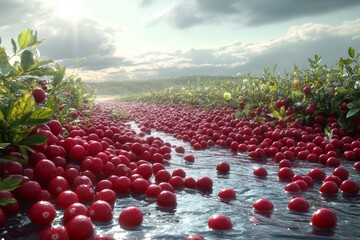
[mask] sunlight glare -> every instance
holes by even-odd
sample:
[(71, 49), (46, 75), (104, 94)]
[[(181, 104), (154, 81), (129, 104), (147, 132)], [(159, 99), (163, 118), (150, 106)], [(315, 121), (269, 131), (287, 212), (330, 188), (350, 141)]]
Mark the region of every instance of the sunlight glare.
[(69, 20), (73, 22), (77, 22), (81, 20), (86, 14), (84, 6), (82, 0), (56, 0), (56, 5), (59, 17)]

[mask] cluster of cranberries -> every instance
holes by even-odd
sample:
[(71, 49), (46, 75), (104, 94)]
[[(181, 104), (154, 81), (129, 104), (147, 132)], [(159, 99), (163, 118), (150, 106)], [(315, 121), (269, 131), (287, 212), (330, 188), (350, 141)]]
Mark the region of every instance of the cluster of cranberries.
[[(95, 106), (92, 118), (81, 119), (78, 125), (62, 126), (56, 119), (35, 129), (32, 133), (41, 133), (49, 139), (45, 144), (32, 146), (35, 152), (29, 154), (28, 164), (24, 166), (16, 162), (8, 162), (0, 165), (0, 177), (10, 176), (22, 179), (21, 186), (11, 192), (0, 192), (0, 199), (9, 198), (13, 201), (5, 206), (0, 206), (0, 227), (5, 225), (6, 217), (16, 214), (20, 210), (21, 202), (26, 201), (32, 203), (27, 215), (33, 224), (46, 227), (40, 234), (40, 239), (111, 239), (111, 236), (96, 236), (94, 224), (112, 221), (114, 217), (113, 211), (117, 198), (134, 193), (156, 198), (156, 204), (162, 208), (174, 208), (177, 204), (175, 189), (190, 188), (205, 191), (212, 191), (213, 181), (209, 176), (203, 176), (197, 179), (187, 175), (183, 168), (179, 168), (170, 172), (165, 168), (170, 163), (172, 149), (184, 155), (184, 161), (195, 162), (194, 156), (186, 153), (183, 147), (175, 147), (159, 138), (148, 135), (152, 129), (173, 134), (176, 138), (188, 141), (194, 149), (202, 149), (216, 145), (229, 148), (235, 151), (247, 152), (251, 158), (261, 158), (272, 157), (279, 165), (278, 179), (290, 182), (285, 187), (285, 191), (294, 192), (304, 191), (312, 186), (314, 180), (320, 180), (324, 182), (320, 189), (322, 194), (336, 194), (338, 189), (348, 194), (358, 194), (359, 184), (349, 178), (349, 173), (341, 165), (342, 158), (354, 161), (360, 159), (360, 141), (353, 137), (336, 135), (330, 140), (312, 128), (291, 123), (288, 129), (284, 124), (279, 125), (263, 124), (245, 119), (232, 119), (232, 110), (218, 110), (210, 112), (188, 107), (146, 106), (139, 104), (123, 105), (109, 104)], [(119, 225), (125, 229), (137, 227), (142, 224), (143, 216), (141, 209), (135, 206), (126, 206), (118, 217)], [(321, 168), (314, 168), (306, 175), (295, 175), (290, 165), (295, 158), (310, 162), (319, 162), (334, 169), (333, 174), (327, 177)], [(314, 226), (322, 228), (333, 228), (336, 224), (336, 215), (332, 210), (323, 208), (314, 213), (312, 220)], [(141, 133), (136, 133), (126, 124), (107, 115), (107, 108), (119, 108), (129, 113), (130, 118), (135, 120), (141, 125)], [(232, 222), (224, 213), (211, 216), (208, 222), (209, 228), (216, 230), (232, 229)], [(289, 201), (288, 208), (295, 211), (308, 211), (309, 205), (305, 199), (298, 197)], [(261, 198), (252, 205), (256, 211), (271, 212), (275, 206), (267, 199)], [(219, 199), (235, 199), (236, 194), (233, 188), (225, 188), (218, 193)], [(56, 217), (56, 208), (63, 209), (62, 225), (51, 225)], [(220, 162), (215, 169), (221, 173), (228, 173), (231, 167), (225, 162)], [(8, 156), (22, 157), (15, 147), (9, 146), (6, 151)], [(256, 177), (266, 177), (267, 172), (264, 166), (254, 170)], [(353, 166), (359, 170), (359, 160)]]

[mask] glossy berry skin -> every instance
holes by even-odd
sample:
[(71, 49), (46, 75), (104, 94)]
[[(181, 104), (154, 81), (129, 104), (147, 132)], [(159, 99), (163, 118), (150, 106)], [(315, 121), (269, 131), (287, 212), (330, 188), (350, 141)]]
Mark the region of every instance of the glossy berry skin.
[(78, 215), (70, 220), (65, 226), (66, 230), (68, 233), (70, 240), (85, 240), (90, 239), (90, 238), (94, 233), (94, 227), (92, 222), (90, 218), (86, 216), (82, 215)]
[(34, 98), (36, 103), (43, 103), (45, 101), (46, 97), (46, 95), (43, 89), (39, 88), (37, 88), (33, 90), (32, 93), (32, 94)]
[(304, 199), (300, 197), (296, 197), (296, 198), (291, 199), (288, 204), (288, 208), (291, 210), (301, 212), (305, 212), (309, 210), (310, 206), (308, 202)]
[(335, 228), (337, 223), (337, 219), (336, 215), (333, 210), (332, 210), (328, 208), (320, 208), (312, 214), (311, 223), (312, 226), (321, 229), (330, 229)]
[(63, 216), (63, 220), (64, 224), (68, 223), (70, 220), (76, 216), (81, 215), (87, 215), (88, 211), (88, 209), (84, 204), (80, 203), (75, 203), (73, 204), (72, 204), (65, 209)]
[(40, 240), (50, 240), (48, 239), (54, 240), (52, 239), (61, 240), (69, 240), (69, 237), (67, 232), (64, 226), (60, 225), (54, 225), (56, 226), (52, 226), (40, 232)]
[(4, 227), (6, 223), (7, 217), (4, 211), (0, 208), (0, 228)]
[(274, 207), (272, 203), (272, 202), (265, 198), (263, 198), (258, 200), (253, 204), (253, 208), (257, 211), (262, 212), (267, 212), (272, 211)]
[(119, 223), (122, 228), (133, 228), (137, 227), (141, 225), (143, 220), (143, 214), (140, 208), (134, 206), (130, 206), (130, 207), (125, 208), (121, 213), (119, 217)]
[(157, 200), (157, 205), (161, 206), (162, 207), (172, 208), (176, 207), (177, 203), (177, 200), (175, 194), (172, 192), (168, 191), (164, 190), (166, 191), (162, 191), (159, 195), (158, 193)]
[(93, 202), (89, 208), (88, 212), (88, 216), (94, 221), (103, 222), (107, 222), (111, 221), (113, 217), (113, 213), (111, 205), (109, 203), (102, 200), (98, 200), (94, 202)]
[(219, 231), (224, 230), (228, 230), (232, 228), (232, 223), (229, 217), (224, 214), (216, 214), (212, 216), (211, 216), (209, 220), (208, 221), (208, 227), (212, 229), (213, 230), (217, 230)]
[(54, 219), (56, 215), (56, 211), (55, 208), (50, 202), (46, 201), (39, 201), (34, 204), (30, 209), (28, 214), (30, 219), (32, 223), (37, 225), (44, 226), (50, 225)]

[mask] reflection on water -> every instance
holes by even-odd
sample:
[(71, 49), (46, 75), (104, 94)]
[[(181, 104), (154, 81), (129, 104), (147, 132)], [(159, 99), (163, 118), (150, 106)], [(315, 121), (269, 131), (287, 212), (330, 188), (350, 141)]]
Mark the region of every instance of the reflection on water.
[[(360, 233), (358, 227), (360, 216), (360, 195), (348, 197), (339, 193), (335, 196), (324, 196), (319, 193), (320, 183), (315, 183), (314, 187), (305, 192), (301, 192), (297, 194), (289, 194), (284, 191), (284, 187), (288, 182), (279, 182), (277, 177), (278, 165), (271, 160), (252, 161), (248, 159), (246, 154), (232, 152), (227, 149), (215, 147), (201, 151), (195, 151), (186, 143), (163, 133), (153, 132), (153, 136), (159, 136), (165, 141), (177, 146), (184, 146), (187, 154), (192, 153), (195, 157), (195, 161), (192, 165), (184, 163), (182, 154), (173, 152), (170, 166), (165, 167), (171, 172), (175, 169), (180, 167), (184, 169), (187, 175), (196, 179), (202, 176), (210, 176), (213, 180), (213, 191), (209, 193), (202, 193), (193, 189), (182, 189), (176, 191), (177, 205), (176, 209), (165, 209), (157, 207), (155, 199), (139, 195), (119, 198), (115, 205), (113, 222), (109, 224), (96, 226), (97, 233), (111, 234), (117, 239), (182, 239), (191, 234), (197, 234), (209, 239), (360, 239)], [(333, 232), (321, 232), (313, 230), (309, 223), (312, 213), (320, 207), (329, 207), (334, 209), (337, 214), (338, 226)], [(37, 239), (37, 232), (42, 230), (29, 224), (26, 214), (22, 213), (19, 217), (8, 220), (15, 226), (22, 229), (21, 233), (12, 228), (4, 229), (0, 236), (6, 239)], [(140, 207), (145, 215), (143, 223), (139, 228), (132, 230), (121, 229), (117, 221), (118, 217), (123, 209), (131, 205)], [(233, 229), (225, 232), (212, 231), (207, 226), (208, 219), (215, 213), (228, 214), (233, 224)], [(311, 206), (309, 212), (299, 213), (287, 209), (287, 204), (293, 196), (299, 195), (306, 199)], [(275, 210), (270, 213), (255, 213), (251, 205), (260, 198), (268, 198), (274, 204)], [(294, 174), (307, 174), (312, 167), (323, 167), (316, 164), (307, 164), (302, 161), (294, 161), (293, 166)], [(219, 200), (217, 195), (220, 190), (231, 186), (236, 192), (236, 198), (228, 202)], [(216, 173), (216, 165), (221, 161), (227, 161), (231, 166), (230, 172), (225, 175)], [(360, 173), (352, 168), (353, 162), (344, 162), (343, 164), (350, 173), (350, 178), (360, 182)], [(269, 175), (265, 178), (258, 178), (253, 175), (253, 170), (261, 165), (265, 165)], [(328, 175), (332, 172), (333, 168), (324, 168)], [(57, 217), (56, 222), (61, 224), (61, 218)], [(138, 132), (135, 123), (130, 124)]]

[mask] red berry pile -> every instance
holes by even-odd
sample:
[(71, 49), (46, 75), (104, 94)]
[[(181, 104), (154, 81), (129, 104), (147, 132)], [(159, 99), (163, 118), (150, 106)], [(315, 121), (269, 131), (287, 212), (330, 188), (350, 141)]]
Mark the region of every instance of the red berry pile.
[[(241, 227), (237, 222), (244, 221), (260, 225), (270, 217), (276, 216), (278, 210), (292, 212), (310, 212), (306, 217), (308, 225), (327, 230), (336, 228), (339, 221), (336, 210), (330, 208), (331, 204), (311, 206), (308, 196), (330, 199), (335, 196), (351, 202), (359, 200), (359, 176), (360, 142), (358, 135), (347, 135), (340, 131), (329, 139), (318, 129), (293, 122), (263, 123), (246, 118), (235, 120), (233, 110), (223, 109), (207, 111), (190, 107), (176, 107), (164, 105), (124, 104), (111, 104), (107, 103), (95, 106), (92, 118), (83, 118), (75, 125), (61, 125), (56, 119), (32, 131), (45, 135), (49, 141), (39, 146), (34, 146), (35, 152), (29, 154), (28, 164), (22, 165), (16, 162), (1, 163), (0, 168), (1, 177), (13, 176), (22, 180), (20, 187), (11, 192), (0, 192), (0, 198), (8, 197), (14, 201), (6, 206), (0, 206), (0, 227), (7, 227), (8, 221), (16, 218), (15, 213), (26, 212), (29, 222), (42, 228), (36, 234), (39, 239), (115, 239), (117, 232), (131, 231), (144, 225), (155, 226), (163, 221), (178, 221), (167, 219), (178, 210), (178, 214), (191, 215), (186, 209), (202, 208), (200, 216), (207, 214), (204, 218), (192, 216), (203, 228), (198, 231), (236, 231)], [(137, 132), (129, 124), (108, 114), (110, 110), (120, 110), (128, 113), (128, 118), (138, 124)], [(208, 149), (227, 154), (228, 159), (218, 155), (207, 157), (200, 154)], [(120, 227), (114, 234), (101, 230), (115, 222)], [(160, 132), (177, 143), (182, 143), (176, 145), (158, 136)], [(16, 148), (7, 148), (9, 156), (18, 154)], [(202, 201), (192, 202), (188, 197), (189, 193)], [(152, 222), (156, 215), (160, 215), (158, 222)], [(276, 204), (285, 200), (284, 207)], [(156, 205), (151, 213), (149, 205)], [(244, 212), (247, 217), (236, 217)], [(248, 178), (240, 181), (244, 175)]]

